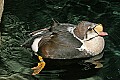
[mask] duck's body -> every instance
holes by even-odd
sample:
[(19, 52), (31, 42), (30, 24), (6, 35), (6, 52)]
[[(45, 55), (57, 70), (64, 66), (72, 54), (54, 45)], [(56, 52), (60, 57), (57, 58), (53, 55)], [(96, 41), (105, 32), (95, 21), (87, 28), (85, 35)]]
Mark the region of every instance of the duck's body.
[[(45, 58), (56, 59), (65, 59), (82, 58), (87, 58), (98, 55), (101, 53), (104, 47), (104, 42), (105, 44), (103, 37), (100, 36), (101, 32), (104, 33), (101, 35), (106, 35), (108, 34), (101, 31), (103, 30), (101, 25), (85, 21), (84, 21), (77, 25), (69, 24), (62, 23), (56, 24), (50, 28), (47, 28), (36, 31), (32, 33), (32, 38), (31, 38), (26, 42), (22, 45), (25, 46), (26, 46), (28, 43), (30, 48), (31, 47), (34, 52), (39, 54), (40, 55)], [(40, 51), (40, 53), (37, 52)]]

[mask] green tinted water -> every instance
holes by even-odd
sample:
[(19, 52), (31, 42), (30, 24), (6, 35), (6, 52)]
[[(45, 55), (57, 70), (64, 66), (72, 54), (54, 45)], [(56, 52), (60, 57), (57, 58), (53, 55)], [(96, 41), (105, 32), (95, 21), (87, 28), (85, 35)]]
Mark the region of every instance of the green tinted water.
[[(68, 79), (75, 80), (118, 80), (120, 77), (120, 47), (120, 35), (119, 31), (120, 19), (119, 12), (120, 14), (120, 2), (116, 0), (86, 0), (72, 1), (74, 0), (62, 0), (64, 1), (56, 0), (8, 0), (6, 1), (5, 2), (5, 6), (3, 16), (3, 22), (2, 31), (3, 29), (2, 36), (2, 45), (0, 48), (0, 76), (1, 76), (0, 80), (9, 80), (7, 79), (14, 80), (70, 80)], [(30, 68), (36, 65), (37, 64), (37, 60), (33, 57), (33, 53), (30, 48), (29, 50), (19, 46), (29, 37), (28, 34), (29, 33), (35, 30), (51, 25), (52, 21), (52, 17), (60, 22), (66, 22), (76, 24), (81, 20), (85, 20), (103, 24), (105, 31), (109, 33), (109, 36), (105, 37), (106, 44), (105, 49), (103, 60), (104, 67), (100, 69), (93, 69), (93, 65), (91, 65), (91, 68), (80, 66), (79, 64), (67, 66), (60, 68), (56, 68), (56, 66), (52, 66), (52, 67), (48, 65), (41, 73), (35, 76), (31, 76), (32, 72)]]

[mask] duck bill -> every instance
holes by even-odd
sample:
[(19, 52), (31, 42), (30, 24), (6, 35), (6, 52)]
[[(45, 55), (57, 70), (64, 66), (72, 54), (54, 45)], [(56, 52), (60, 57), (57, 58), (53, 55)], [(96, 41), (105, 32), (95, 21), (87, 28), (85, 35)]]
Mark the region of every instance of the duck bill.
[(99, 25), (95, 26), (94, 31), (97, 32), (99, 36), (107, 36), (109, 34), (107, 32), (103, 32), (103, 28), (102, 24), (97, 24)]
[(109, 34), (106, 32), (101, 32), (97, 35), (102, 36), (107, 36)]

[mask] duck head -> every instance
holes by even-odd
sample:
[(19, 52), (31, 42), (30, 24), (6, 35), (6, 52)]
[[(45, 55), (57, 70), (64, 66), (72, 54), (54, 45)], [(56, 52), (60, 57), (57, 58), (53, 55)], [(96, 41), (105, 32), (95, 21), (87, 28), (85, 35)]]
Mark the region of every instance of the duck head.
[(105, 32), (103, 32), (103, 28), (102, 24), (98, 24), (86, 21), (83, 21), (77, 25), (78, 26), (73, 29), (73, 33), (71, 33), (75, 35), (73, 36), (75, 36), (81, 40), (89, 40), (95, 37), (100, 36), (104, 36), (109, 35)]
[(76, 26), (73, 30), (74, 31), (71, 31), (74, 37), (78, 39), (79, 41), (83, 43), (83, 44), (80, 48), (76, 48), (80, 51), (86, 50), (88, 54), (92, 55), (93, 56), (100, 54), (104, 48), (105, 42), (103, 36), (109, 35), (105, 32), (103, 32), (103, 26), (100, 24), (93, 23), (86, 21), (82, 21), (81, 23)]

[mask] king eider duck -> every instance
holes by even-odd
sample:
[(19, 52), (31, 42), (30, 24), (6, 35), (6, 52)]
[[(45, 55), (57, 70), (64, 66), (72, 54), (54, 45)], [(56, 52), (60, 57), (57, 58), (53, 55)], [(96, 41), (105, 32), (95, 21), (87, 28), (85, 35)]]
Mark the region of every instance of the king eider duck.
[[(97, 65), (96, 66), (95, 68), (98, 68), (104, 66), (100, 63), (96, 63), (95, 60), (97, 59), (91, 59), (91, 58), (101, 54), (104, 48), (105, 42), (103, 36), (109, 35), (105, 32), (103, 32), (103, 26), (100, 24), (98, 24), (86, 21), (82, 21), (77, 25), (66, 23), (60, 23), (54, 22), (54, 24), (53, 26), (38, 30), (31, 33), (30, 32), (31, 37), (25, 43), (24, 42), (22, 46), (31, 47), (31, 48), (38, 57), (38, 58), (40, 61), (37, 67), (34, 67), (32, 68), (34, 71), (32, 75), (35, 75), (39, 73), (44, 67), (46, 63), (44, 62), (43, 58), (56, 59), (68, 59), (85, 58), (90, 58), (89, 60), (85, 60), (85, 62), (90, 62)], [(38, 53), (39, 49), (41, 52), (42, 53)], [(98, 59), (102, 57), (97, 58)]]

